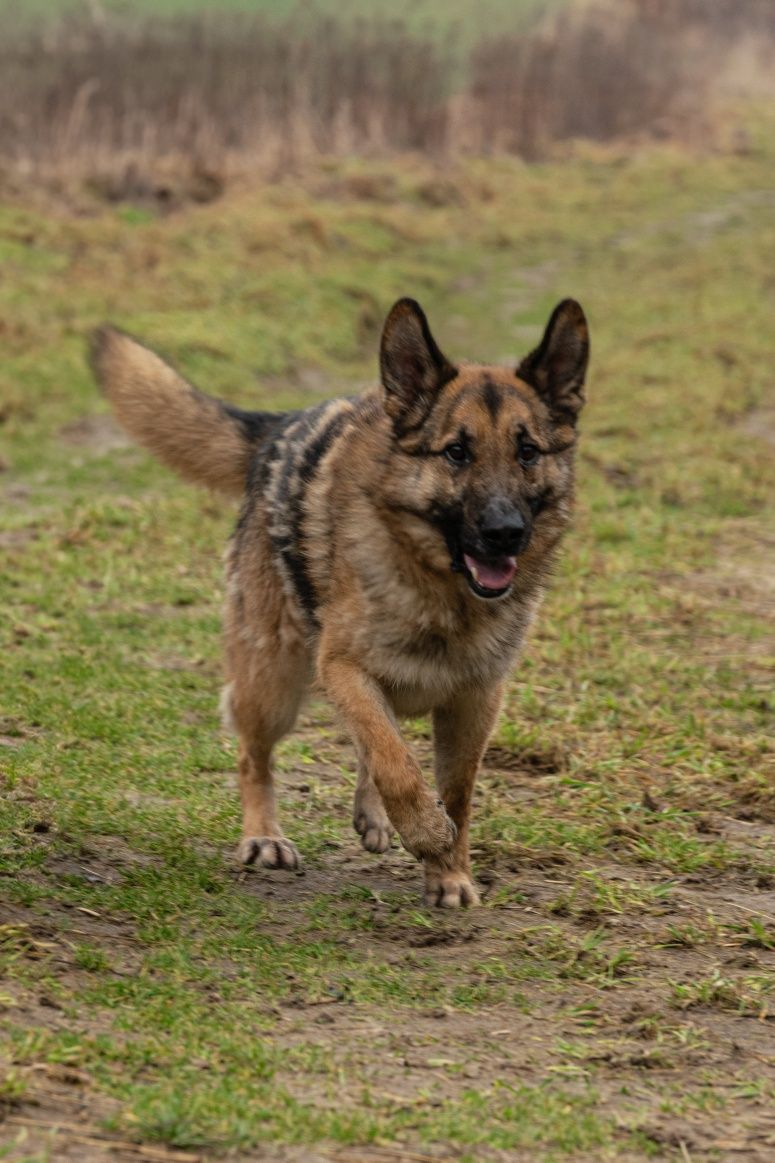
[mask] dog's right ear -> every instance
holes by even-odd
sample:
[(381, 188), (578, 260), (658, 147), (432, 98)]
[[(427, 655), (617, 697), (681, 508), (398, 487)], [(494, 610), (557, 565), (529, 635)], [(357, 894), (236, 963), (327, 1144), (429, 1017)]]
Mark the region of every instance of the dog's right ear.
[(385, 391), (385, 407), (399, 435), (420, 426), (430, 410), (440, 389), (457, 374), (457, 370), (440, 351), (430, 331), (426, 317), (418, 303), (410, 298), (401, 298), (392, 308), (385, 322), (380, 347), (380, 367), (382, 383)]

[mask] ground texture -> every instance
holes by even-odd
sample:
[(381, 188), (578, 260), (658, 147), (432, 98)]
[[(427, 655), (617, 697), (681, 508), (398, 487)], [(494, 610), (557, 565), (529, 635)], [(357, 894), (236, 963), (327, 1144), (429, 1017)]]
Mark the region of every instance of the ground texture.
[[(77, 192), (0, 204), (0, 439), (0, 776), (3, 792), (0, 856), (0, 1157), (16, 1160), (468, 1160), (770, 1160), (775, 1158), (775, 783), (768, 737), (772, 532), (766, 521), (774, 433), (771, 407), (772, 135), (752, 129), (745, 156), (698, 158), (665, 151), (584, 157), (532, 168), (496, 161), (435, 172), (419, 164), (340, 166), (160, 217), (148, 206), (105, 207)], [(84, 336), (106, 316), (163, 349), (204, 388), (249, 405), (286, 407), (353, 390), (371, 378), (381, 315), (400, 293), (419, 297), (449, 355), (511, 360), (528, 350), (555, 300), (572, 293), (590, 314), (594, 359), (582, 440), (579, 517), (483, 766), (472, 837), (483, 908), (449, 915), (420, 906), (420, 868), (402, 851), (366, 856), (349, 826), (354, 756), (324, 703), (314, 700), (278, 755), (286, 828), (306, 857), (301, 874), (244, 873), (231, 860), (238, 832), (233, 745), (218, 727), (220, 556), (233, 516), (228, 506), (179, 484), (130, 445), (106, 417), (84, 366)], [(427, 724), (406, 727), (427, 770)]]

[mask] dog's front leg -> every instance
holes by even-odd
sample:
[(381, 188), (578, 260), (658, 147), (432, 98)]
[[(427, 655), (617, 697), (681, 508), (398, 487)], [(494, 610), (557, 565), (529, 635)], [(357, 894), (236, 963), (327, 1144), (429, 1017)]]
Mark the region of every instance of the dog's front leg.
[(427, 905), (451, 908), (477, 904), (479, 900), (471, 875), (469, 851), (469, 826), (472, 795), (476, 777), (487, 742), (496, 720), (502, 699), (503, 684), (497, 684), (489, 688), (466, 691), (448, 704), (435, 710), (433, 717), (436, 783), (446, 808), (457, 829), (457, 836), (450, 856), (443, 863), (427, 857), (425, 861), (425, 899)]
[(382, 853), (390, 849), (393, 830), (385, 810), (382, 799), (366, 764), (359, 759), (358, 776), (354, 800), (353, 823), (355, 830), (360, 836), (362, 845), (367, 852)]
[(342, 717), (354, 740), (361, 760), (374, 782), (390, 819), (406, 849), (420, 859), (434, 858), (441, 866), (455, 841), (456, 828), (443, 806), (423, 779), (420, 770), (400, 734), (386, 699), (377, 682), (354, 662), (331, 647), (327, 648), (323, 640), (318, 665), (320, 678), (327, 694)]

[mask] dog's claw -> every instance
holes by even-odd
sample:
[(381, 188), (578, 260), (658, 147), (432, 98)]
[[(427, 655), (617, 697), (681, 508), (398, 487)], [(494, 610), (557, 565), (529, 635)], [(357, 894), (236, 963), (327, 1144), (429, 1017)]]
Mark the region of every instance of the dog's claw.
[(279, 869), (294, 871), (299, 868), (301, 861), (300, 855), (294, 844), (283, 837), (265, 837), (245, 837), (240, 843), (237, 855), (239, 862), (245, 865), (259, 865), (268, 869)]
[(480, 903), (479, 895), (470, 877), (465, 873), (448, 870), (426, 870), (425, 895), (425, 903), (427, 907), (455, 908), (475, 906)]

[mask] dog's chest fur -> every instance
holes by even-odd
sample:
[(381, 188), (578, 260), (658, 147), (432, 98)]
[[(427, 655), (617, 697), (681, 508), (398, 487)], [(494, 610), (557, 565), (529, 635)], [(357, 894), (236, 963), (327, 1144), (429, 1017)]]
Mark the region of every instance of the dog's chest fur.
[(459, 691), (475, 686), (486, 686), (501, 680), (513, 665), (540, 598), (523, 603), (510, 602), (510, 608), (497, 611), (498, 616), (478, 619), (472, 625), (443, 628), (438, 621), (423, 617), (428, 611), (386, 601), (372, 607), (360, 630), (359, 652), (370, 673), (378, 677), (398, 712), (404, 714), (420, 714), (445, 702)]

